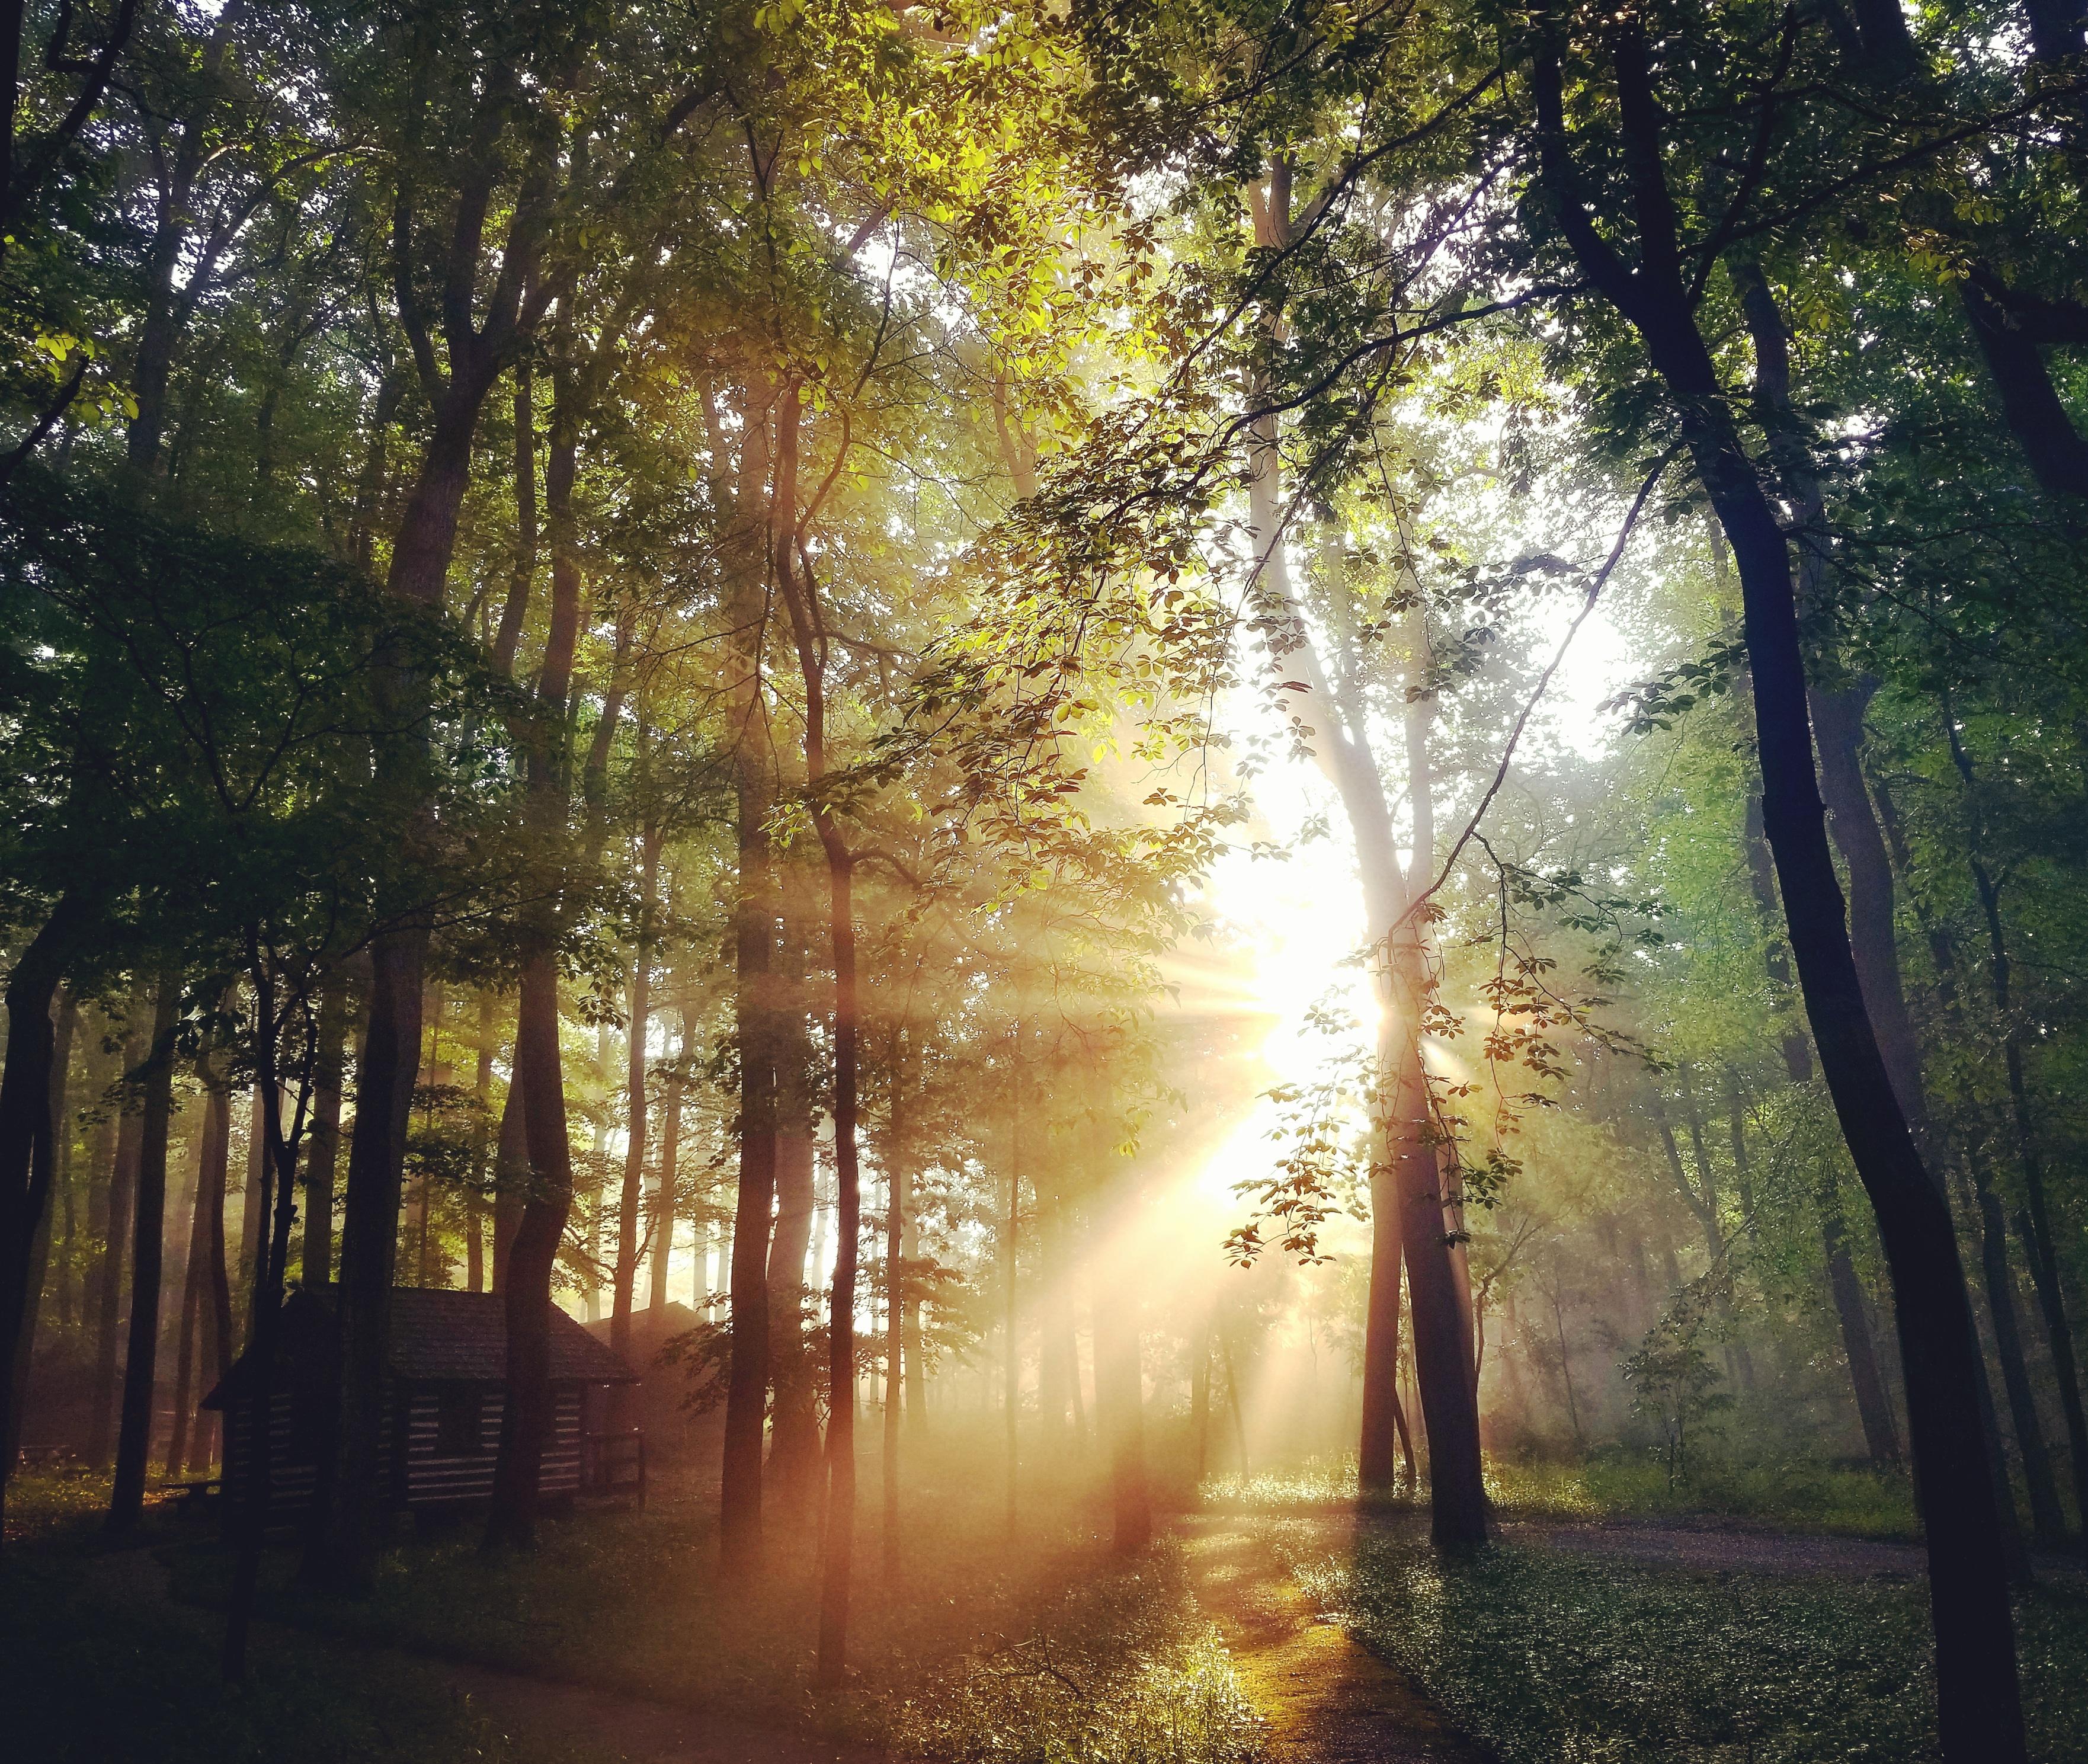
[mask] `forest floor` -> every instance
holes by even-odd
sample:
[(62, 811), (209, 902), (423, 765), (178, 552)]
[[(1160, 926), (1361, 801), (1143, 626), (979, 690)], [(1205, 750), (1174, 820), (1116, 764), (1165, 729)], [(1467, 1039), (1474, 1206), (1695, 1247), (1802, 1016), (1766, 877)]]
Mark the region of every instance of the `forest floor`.
[[(548, 1525), (533, 1554), (486, 1557), (473, 1529), (402, 1534), (366, 1600), (318, 1598), (293, 1586), (291, 1552), (271, 1552), (250, 1681), (220, 1686), (215, 1659), (226, 1563), (208, 1519), (160, 1506), (129, 1547), (104, 1541), (97, 1522), (106, 1482), (55, 1483), (0, 1564), (0, 1701), (27, 1755), (49, 1761), (276, 1759), (290, 1732), (302, 1764), (868, 1764), (875, 1758), (1046, 1764), (1750, 1764), (1919, 1760), (1932, 1754), (1922, 1551), (1860, 1515), (1856, 1537), (1777, 1529), (1763, 1514), (1599, 1514), (1585, 1505), (1504, 1502), (1495, 1544), (1466, 1559), (1432, 1551), (1423, 1511), (1397, 1504), (1359, 1512), (1312, 1485), (1183, 1501), (1162, 1541), (1132, 1564), (1111, 1556), (1097, 1505), (1033, 1476), (1011, 1538), (998, 1479), (955, 1447), (918, 1455), (892, 1565), (884, 1564), (874, 1493), (867, 1505), (850, 1690), (822, 1698), (811, 1687), (816, 1535), (777, 1516), (768, 1583), (736, 1595), (715, 1583), (714, 1492), (701, 1479), (665, 1481), (645, 1511), (589, 1511)], [(2017, 1606), (2026, 1697), (2039, 1764), (2088, 1764), (2088, 1569), (2052, 1558)]]
[(1411, 1675), (1371, 1654), (1341, 1625), (1322, 1614), (1255, 1527), (1228, 1515), (1197, 1514), (1180, 1520), (1199, 1608), (1217, 1623), (1247, 1696), (1264, 1724), (1263, 1745), (1270, 1764), (1483, 1764), (1491, 1755), (1453, 1731)]
[[(1393, 1509), (1340, 1514), (1273, 1507), (1234, 1520), (1291, 1573), (1317, 1615), (1408, 1676), (1453, 1723), (1507, 1764), (1549, 1764), (1564, 1759), (1657, 1764), (1825, 1764), (1828, 1760), (1894, 1764), (1933, 1758), (1933, 1703), (1923, 1554), (1918, 1545), (1771, 1530), (1715, 1516), (1602, 1522), (1503, 1515), (1491, 1545), (1465, 1557), (1446, 1556), (1428, 1545), (1425, 1513)], [(2037, 1583), (2017, 1595), (2017, 1638), (2034, 1757), (2042, 1764), (2088, 1764), (2088, 1573), (2077, 1557), (2040, 1557)]]

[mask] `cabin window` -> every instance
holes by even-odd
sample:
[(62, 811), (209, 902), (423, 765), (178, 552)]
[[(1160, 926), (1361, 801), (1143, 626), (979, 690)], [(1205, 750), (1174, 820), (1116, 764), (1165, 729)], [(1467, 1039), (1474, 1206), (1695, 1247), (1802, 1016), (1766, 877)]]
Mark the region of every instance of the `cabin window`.
[(484, 1451), (483, 1393), (469, 1387), (446, 1387), (437, 1392), (437, 1424), (435, 1455), (446, 1458), (478, 1455)]

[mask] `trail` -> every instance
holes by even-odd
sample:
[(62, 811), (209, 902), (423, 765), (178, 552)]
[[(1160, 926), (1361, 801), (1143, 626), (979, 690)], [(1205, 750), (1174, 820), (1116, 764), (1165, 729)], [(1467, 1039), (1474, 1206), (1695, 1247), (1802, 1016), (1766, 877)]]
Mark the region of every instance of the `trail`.
[(1247, 1695), (1267, 1724), (1270, 1764), (1490, 1764), (1491, 1754), (1453, 1730), (1413, 1681), (1360, 1646), (1339, 1625), (1319, 1618), (1307, 1595), (1237, 1515), (1217, 1514), (1186, 1518), (1178, 1526), (1186, 1543), (1200, 1605), (1218, 1626)]

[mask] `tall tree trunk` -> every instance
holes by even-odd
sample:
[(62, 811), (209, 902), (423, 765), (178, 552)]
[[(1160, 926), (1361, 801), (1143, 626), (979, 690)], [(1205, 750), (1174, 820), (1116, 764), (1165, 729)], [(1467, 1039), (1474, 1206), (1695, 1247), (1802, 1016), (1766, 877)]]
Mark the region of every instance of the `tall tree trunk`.
[(1111, 1492), (1112, 1548), (1119, 1556), (1140, 1554), (1151, 1542), (1153, 1523), (1146, 1469), (1140, 1342), (1132, 1299), (1113, 1281), (1098, 1281), (1093, 1292), (1095, 1393), (1099, 1427), (1106, 1444)]
[[(1815, 1187), (1815, 1205), (1829, 1282), (1867, 1450), (1874, 1465), (1898, 1462), (1902, 1449), (1866, 1306), (1851, 1257), (1847, 1223), (1834, 1171), (1823, 1165)], [(1762, 828), (1761, 795), (1755, 790), (1748, 799), (1744, 836), (1749, 876), (1757, 913), (1769, 938), (1764, 957), (1774, 997), (1780, 1004), (1790, 995), (1792, 978), (1786, 945), (1774, 934), (1782, 916), (1772, 862)], [(1803, 1030), (1794, 1025), (1785, 1031), (1780, 1045), (1787, 1077), (1794, 1085), (1808, 1085), (1815, 1076), (1811, 1046)]]
[[(668, 1301), (672, 1253), (680, 1212), (678, 1158), (685, 1086), (680, 1060), (689, 1047), (685, 1015), (684, 1027), (674, 1062), (670, 1067), (663, 1085), (661, 1146), (655, 1205), (656, 1224), (648, 1308), (657, 1325), (664, 1321)], [(700, 1294), (707, 1286), (707, 1248), (700, 1236), (694, 1248), (697, 1263), (695, 1282)]]
[(250, 1322), (251, 1297), (264, 1238), (263, 1224), (264, 1202), (263, 1197), (268, 1184), (267, 1160), (264, 1121), (267, 1102), (259, 1084), (250, 1092), (245, 1188), (242, 1191), (240, 1261), (241, 1297), (246, 1303)]
[(495, 1292), (507, 1291), (508, 1262), (529, 1180), (527, 1128), (519, 1057), (511, 1051), (511, 1077), (504, 1100), (494, 1152), (494, 1197), (493, 1213), (493, 1289)]
[(127, 1532), (141, 1518), (156, 1391), (169, 1139), (172, 1111), (173, 1033), (181, 991), (178, 978), (163, 977), (157, 988), (144, 1081), (138, 1167), (130, 1304), (120, 1419), (108, 1529), (113, 1532)]
[(1875, 1210), (1894, 1286), (1915, 1464), (1928, 1544), (1942, 1749), (1947, 1760), (2020, 1761), (2026, 1753), (2004, 1552), (2003, 1522), (1982, 1430), (1979, 1351), (1953, 1222), (1942, 1187), (1923, 1163), (1865, 1006), (1814, 771), (1795, 589), (1788, 545), (1734, 425), (1731, 407), (1684, 286), (1678, 229), (1662, 165), (1661, 116), (1642, 32), (1628, 19), (1606, 31), (1604, 44), (1617, 80), (1623, 161), (1636, 196), (1640, 267), (1628, 268), (1583, 205), (1565, 126), (1560, 53), (1549, 35), (1537, 43), (1533, 78), (1544, 182), (1583, 272), (1637, 332), (1672, 400), (1688, 451), (1730, 543), (1740, 580), (1764, 785), (1764, 819), (1816, 1047), (1851, 1155)]
[[(1426, 1172), (1406, 1154), (1407, 1142), (1423, 1131), (1428, 1099), (1409, 1081), (1419, 1075), (1418, 1025), (1386, 1013), (1381, 1033), (1380, 1087), (1396, 1086), (1419, 1116), (1402, 1116), (1380, 1096), (1378, 1162), (1395, 1172), (1387, 1184), (1399, 1197), (1389, 1227), (1381, 1234), (1374, 1221), (1371, 1290), (1366, 1303), (1364, 1431), (1358, 1483), (1366, 1490), (1382, 1488), (1388, 1475), (1396, 1395), (1383, 1386), (1397, 1374), (1401, 1304), (1396, 1294), (1401, 1258), (1385, 1259), (1395, 1231), (1410, 1270), (1418, 1370), (1430, 1432), (1434, 1533), (1439, 1542), (1478, 1541), (1485, 1534), (1476, 1398), (1472, 1389), (1469, 1293), (1460, 1235), (1431, 1149)], [(1255, 601), (1273, 666), (1286, 687), (1304, 685), (1290, 701), (1294, 730), (1315, 729), (1314, 756), (1340, 793), (1363, 880), (1367, 930), (1373, 947), (1385, 946), (1401, 925), (1411, 897), (1431, 881), (1435, 843), (1427, 741), (1431, 714), (1425, 691), (1410, 699), (1406, 731), (1412, 820), (1410, 864), (1402, 871), (1383, 774), (1371, 743), (1368, 716), (1354, 667), (1329, 674), (1292, 589), (1286, 550), (1277, 417), (1265, 414), (1249, 428), (1249, 524), (1256, 542)], [(1290, 165), (1279, 158), (1250, 194), (1257, 245), (1281, 249), (1292, 242)], [(1324, 549), (1332, 573), (1346, 567), (1338, 535)], [(1453, 1377), (1463, 1394), (1432, 1388), (1443, 1377)], [(1469, 1437), (1439, 1437), (1437, 1428), (1469, 1430)]]
[(1398, 1434), (1397, 1374), (1401, 1323), (1402, 1282), (1398, 1276), (1402, 1244), (1402, 1214), (1393, 1127), (1388, 1120), (1373, 1136), (1385, 1154), (1373, 1159), (1370, 1176), (1371, 1266), (1391, 1270), (1390, 1278), (1371, 1279), (1367, 1295), (1359, 1489), (1366, 1494), (1391, 1490), (1397, 1475)]
[(905, 1359), (905, 1328), (906, 1287), (904, 1244), (911, 1151), (906, 1091), (909, 1032), (903, 1022), (892, 1029), (889, 1052), (889, 1107), (885, 1161), (888, 1183), (885, 1243), (885, 1372), (881, 1433), (882, 1546), (884, 1573), (888, 1582), (896, 1580), (901, 1564), (899, 1485), (901, 1421)]
[(1868, 1454), (1875, 1465), (1898, 1462), (1900, 1442), (1877, 1356), (1862, 1290), (1851, 1254), (1848, 1228), (1834, 1172), (1829, 1167), (1821, 1171), (1815, 1198), (1830, 1289), (1842, 1331), (1852, 1387)]
[(481, 991), (477, 1042), (471, 1172), (465, 1193), (466, 1289), (477, 1294), (486, 1291), (485, 1227), (494, 1154), (491, 1098), (495, 1042), (496, 998), (490, 988)]
[(628, 1132), (618, 1212), (618, 1234), (611, 1324), (612, 1345), (619, 1354), (628, 1351), (639, 1260), (644, 1161), (648, 1135), (646, 1070), (646, 1043), (650, 1012), (650, 965), (652, 957), (649, 923), (657, 885), (660, 838), (657, 827), (645, 829), (640, 881), (643, 914), (649, 926), (641, 931), (631, 978), (627, 1085)]
[(334, 1192), (340, 1143), (349, 1003), (345, 976), (337, 973), (329, 977), (320, 1002), (312, 1117), (305, 1150), (305, 1198), (302, 1282), (307, 1290), (324, 1287), (332, 1279)]
[[(554, 1420), (549, 1364), (551, 1281), (575, 1196), (559, 1038), (558, 903), (553, 901), (528, 928), (532, 947), (523, 966), (517, 1013), (516, 1077), (520, 1086), (529, 1172), (527, 1191), (502, 1282), (507, 1338), (507, 1398), (485, 1546), (528, 1548), (534, 1542), (543, 1454)], [(546, 842), (563, 835), (571, 806), (568, 725), (583, 588), (573, 499), (580, 435), (581, 392), (571, 362), (568, 315), (561, 312), (558, 373), (546, 471), (546, 507), (551, 556), (551, 608), (529, 753), (528, 823)]]
[[(203, 1216), (204, 1266), (199, 1302), (203, 1359), (210, 1376), (220, 1383), (229, 1377), (233, 1363), (232, 1301), (225, 1231), (225, 1219), (230, 1133), (230, 1099), (225, 1087), (212, 1077), (205, 1077), (204, 1159), (199, 1169), (198, 1206)], [(200, 1475), (211, 1463), (216, 1423), (199, 1412), (190, 1446), (190, 1474)], [(199, 1072), (207, 1070), (203, 1060), (199, 1060)]]
[(143, 1111), (132, 1105), (126, 1092), (132, 1075), (146, 1057), (148, 1046), (145, 1021), (152, 995), (141, 987), (133, 987), (120, 1061), (127, 1096), (118, 1127), (109, 1184), (105, 1244), (96, 1296), (96, 1334), (88, 1462), (100, 1468), (113, 1462), (118, 1394), (123, 1295), (143, 1133)]
[[(66, 1096), (71, 1047), (79, 1017), (76, 1002), (67, 994), (61, 1003), (51, 1043), (47, 1122), (32, 1150), (28, 1190), (20, 1200), (33, 1214), (28, 1253), (20, 1278), (19, 1321), (11, 1358), (6, 1363), (8, 1386), (0, 1414), (0, 1483), (3, 1484), (19, 1458), (41, 1299), (49, 1270), (52, 1234), (53, 1197), (68, 1158), (70, 1138)], [(4, 1525), (4, 1488), (0, 1488), (0, 1525)], [(11, 1308), (15, 1302), (11, 1292), (4, 1302)], [(41, 1186), (41, 1199), (33, 1192)]]
[(767, 1271), (770, 1334), (771, 1433), (766, 1478), (769, 1496), (785, 1520), (802, 1524), (811, 1511), (819, 1475), (819, 1432), (807, 1299), (823, 1259), (815, 1254), (810, 1272), (807, 1262), (817, 1219), (815, 1097), (807, 946), (816, 910), (809, 875), (795, 854), (780, 866), (782, 918), (775, 1038), (777, 1075), (776, 1212)]
[[(190, 1428), (200, 1421), (194, 1401), (200, 1393), (197, 1377), (211, 1262), (209, 1243), (214, 1132), (220, 1111), (210, 1084), (208, 1062), (199, 1059), (197, 1073), (203, 1088), (204, 1120), (197, 1141), (195, 1185), (180, 1308), (172, 1429), (162, 1473), (169, 1481), (181, 1477), (188, 1459)], [(222, 1183), (221, 1170), (215, 1180)]]
[(845, 1681), (852, 1599), (856, 1496), (855, 1426), (857, 1399), (854, 1329), (860, 1238), (859, 1075), (860, 1029), (856, 929), (853, 906), (853, 858), (832, 805), (826, 799), (826, 625), (796, 514), (800, 393), (794, 383), (786, 392), (777, 418), (777, 447), (771, 530), (776, 573), (789, 614), (805, 693), (804, 743), (809, 811), (827, 863), (829, 888), (828, 926), (833, 970), (833, 1110), (836, 1177), (836, 1252), (828, 1310), (828, 1421), (826, 1440), (822, 1580), (816, 1676), (824, 1688), (837, 1690)]
[(737, 764), (738, 897), (735, 907), (735, 1032), (739, 1048), (739, 1168), (730, 1269), (731, 1346), (728, 1373), (721, 1503), (721, 1564), (727, 1576), (742, 1580), (759, 1569), (763, 1550), (763, 1449), (770, 1363), (769, 1295), (767, 1278), (771, 1220), (777, 1184), (777, 1081), (770, 974), (775, 936), (765, 820), (769, 799), (760, 756), (747, 749), (755, 734), (747, 726)]
[[(264, 1155), (261, 1199), (266, 1220), (253, 1286), (249, 1355), (252, 1379), (239, 1416), (246, 1428), (245, 1460), (249, 1470), (235, 1531), (237, 1549), (221, 1659), (222, 1675), (229, 1683), (242, 1679), (271, 1501), (273, 1467), (271, 1438), (284, 1293), (295, 1209), (297, 1150), (308, 1120), (318, 1054), (317, 1040), (294, 1050), (296, 1100), (292, 1123), (285, 1123), (286, 1091), (283, 1025), (272, 979), (256, 959), (250, 979), (255, 995), (256, 1049), (265, 1106), (261, 1128)], [(259, 947), (250, 932), (250, 954)]]
[(388, 1385), (387, 1364), (406, 1137), (420, 1052), (426, 933), (411, 929), (381, 935), (372, 951), (370, 1002), (358, 1060), (355, 1111), (344, 1197), (336, 1306), (341, 1344), (339, 1407), (331, 1441), (323, 1444), (304, 1573), (319, 1584), (346, 1591), (363, 1591), (372, 1581), (380, 1539), (380, 1436)]
[(530, 1180), (528, 1194), (509, 1252), (503, 1287), (507, 1334), (507, 1395), (486, 1539), (488, 1546), (527, 1548), (533, 1544), (543, 1449), (550, 1437), (553, 1417), (549, 1372), (550, 1293), (553, 1271), (572, 1202), (573, 1181), (558, 1036), (558, 966), (554, 950), (534, 953), (524, 966), (518, 1008), (516, 1072), (523, 1099)]
[(1004, 1336), (1005, 1523), (1011, 1537), (1016, 1532), (1019, 1512), (1019, 1432), (1020, 1372), (1019, 1291), (1021, 1164), (1022, 1028), (1019, 1020), (1012, 1025), (1011, 1098), (1009, 1132), (1008, 1199), (1001, 1237), (1004, 1308), (1003, 1323)]
[(2064, 1542), (2067, 1528), (2025, 1360), (2007, 1252), (2007, 1226), (2000, 1199), (1995, 1192), (1983, 1155), (1969, 1157), (1980, 1223), (1980, 1248), (1989, 1318), (2030, 1501), (2034, 1535), (2039, 1544), (2051, 1548)]

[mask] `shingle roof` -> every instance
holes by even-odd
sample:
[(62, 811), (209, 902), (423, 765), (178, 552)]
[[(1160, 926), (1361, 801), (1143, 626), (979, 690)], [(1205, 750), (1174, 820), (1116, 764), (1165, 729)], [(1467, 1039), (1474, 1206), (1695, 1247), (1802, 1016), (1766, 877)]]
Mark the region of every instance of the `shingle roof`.
[[(507, 1377), (506, 1302), (503, 1295), (447, 1290), (400, 1288), (393, 1292), (390, 1367), (396, 1376), (409, 1381), (502, 1382)], [(552, 1307), (550, 1329), (550, 1376), (552, 1380), (604, 1384), (637, 1382), (636, 1377), (623, 1358), (563, 1310)]]
[[(396, 1378), (410, 1382), (463, 1382), (498, 1385), (507, 1380), (505, 1296), (437, 1289), (396, 1288), (393, 1292), (389, 1370)], [(550, 1308), (549, 1376), (552, 1381), (627, 1385), (640, 1381), (627, 1361), (563, 1310)], [(335, 1290), (329, 1287), (295, 1292), (285, 1304), (282, 1376), (300, 1363), (314, 1371), (333, 1365), (338, 1338), (330, 1324)], [(215, 1409), (246, 1389), (250, 1377), (248, 1356), (242, 1355), (229, 1377), (206, 1397), (201, 1406)]]

